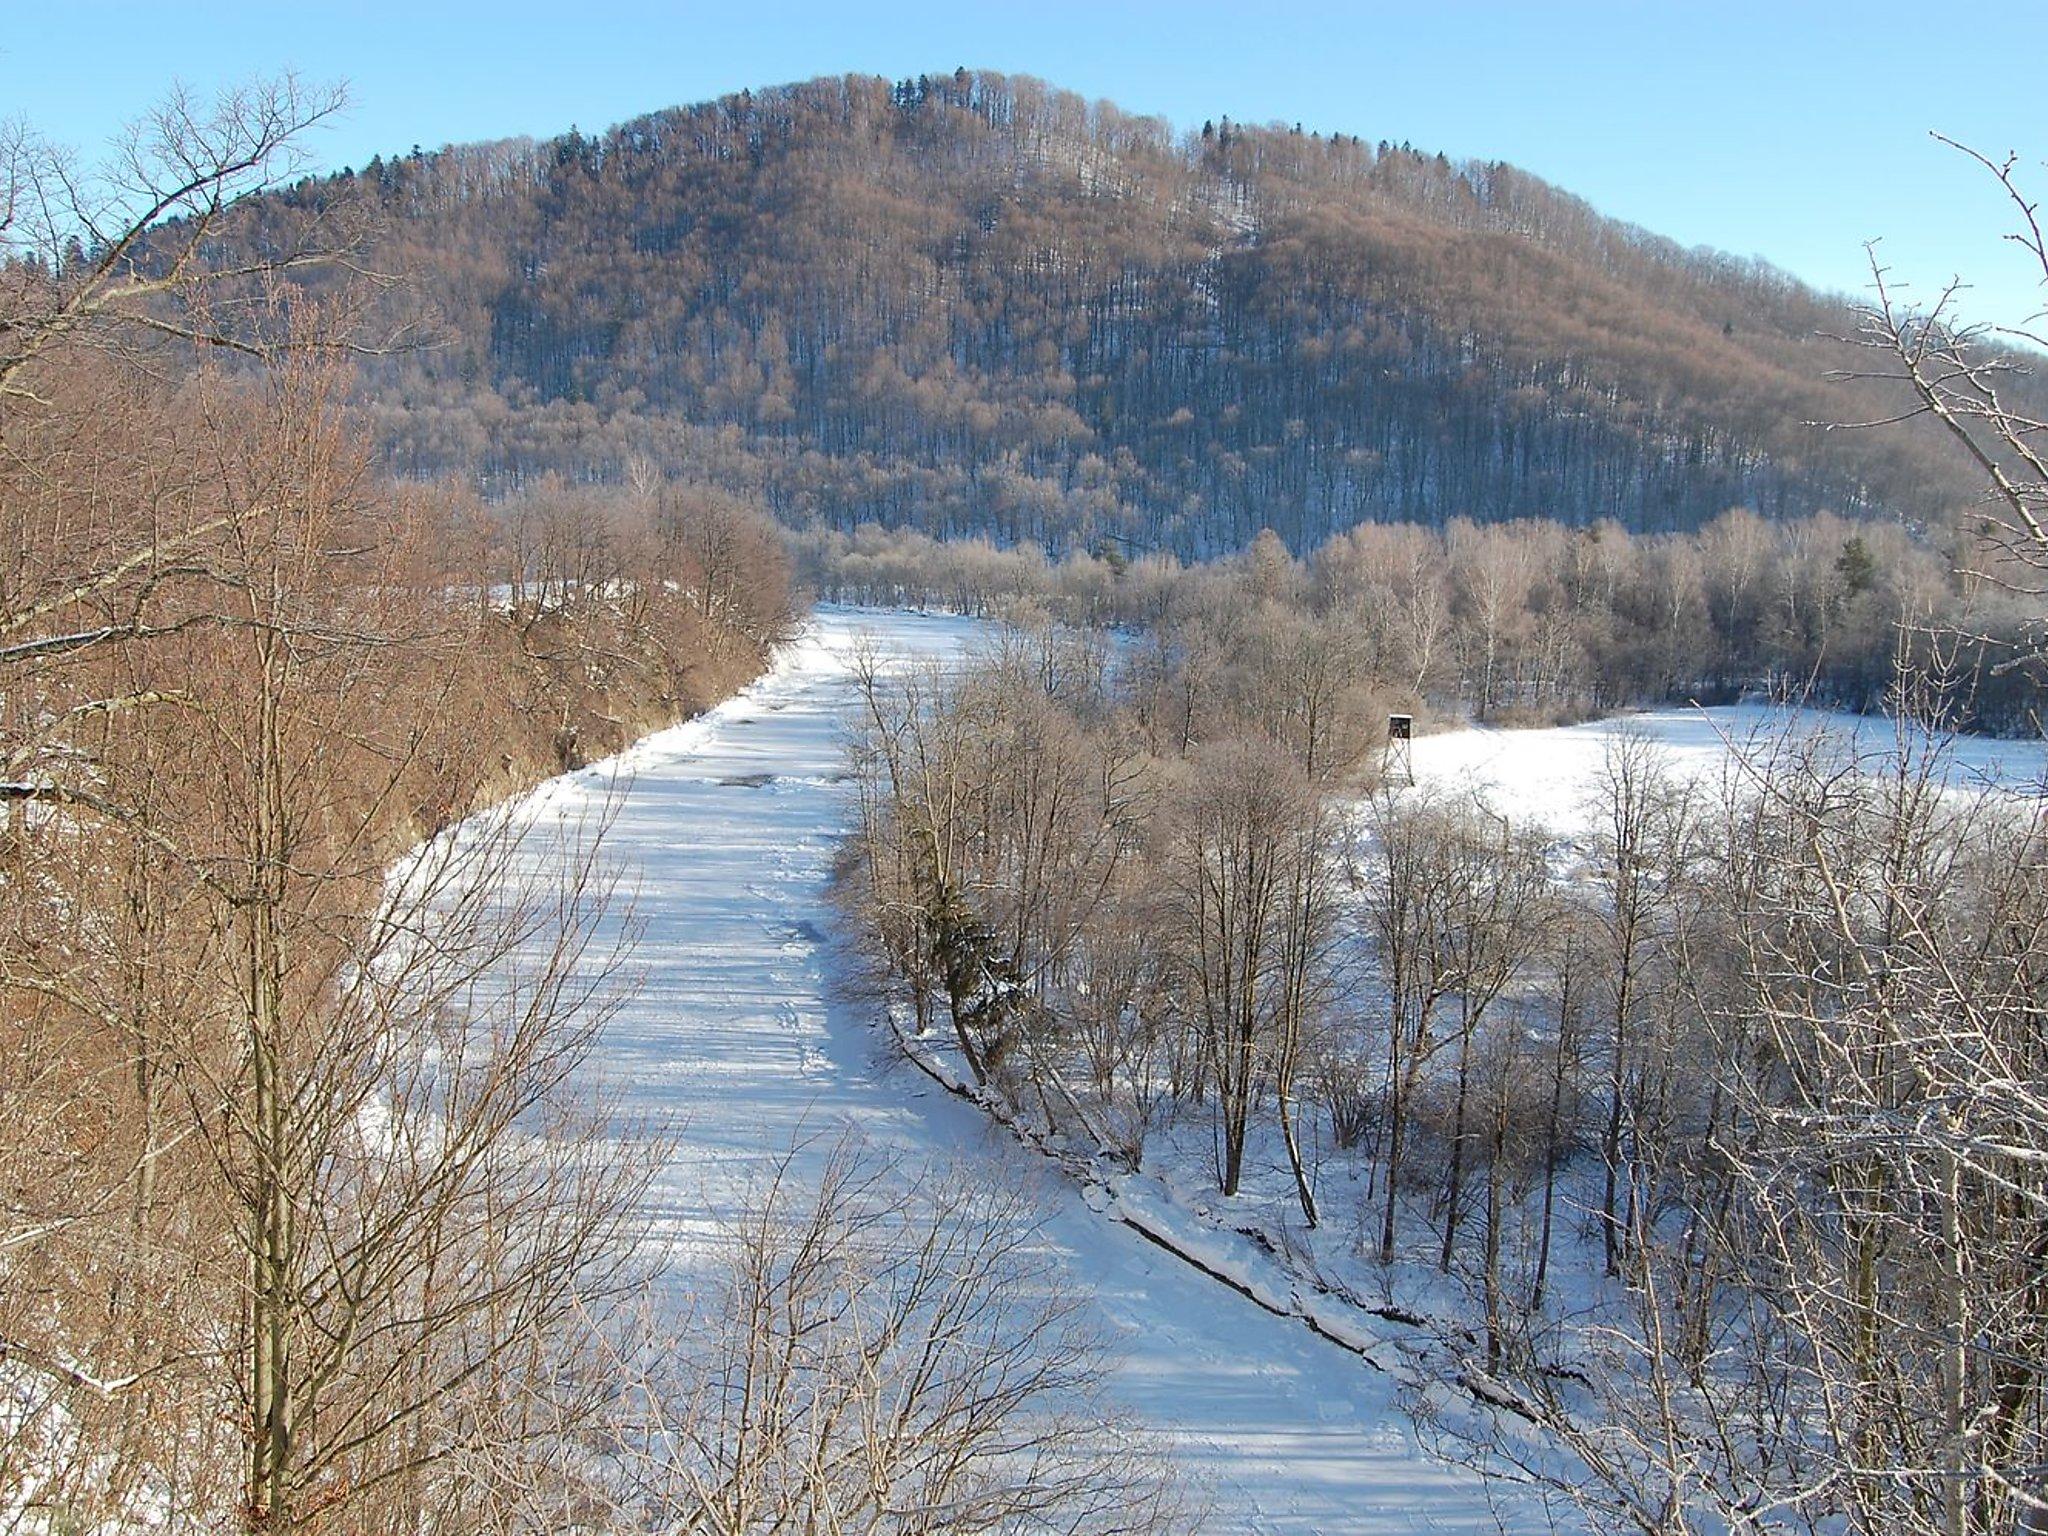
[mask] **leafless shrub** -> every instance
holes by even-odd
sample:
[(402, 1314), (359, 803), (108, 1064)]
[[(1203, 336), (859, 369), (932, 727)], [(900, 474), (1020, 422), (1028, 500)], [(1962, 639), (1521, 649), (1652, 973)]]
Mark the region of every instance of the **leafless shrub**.
[(1027, 1195), (939, 1169), (913, 1178), (849, 1135), (820, 1149), (800, 1147), (775, 1165), (734, 1225), (707, 1309), (675, 1351), (649, 1350), (635, 1362), (618, 1448), (635, 1517), (666, 1529), (734, 1535), (768, 1531), (1157, 1533), (1183, 1528), (1192, 1511), (1137, 1432), (1105, 1401), (1106, 1344), (1040, 1247)]

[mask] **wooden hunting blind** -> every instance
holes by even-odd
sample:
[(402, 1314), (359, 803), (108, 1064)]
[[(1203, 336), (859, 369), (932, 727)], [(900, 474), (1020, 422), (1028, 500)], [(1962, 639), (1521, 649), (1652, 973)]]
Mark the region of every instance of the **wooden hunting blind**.
[(1412, 763), (1412, 744), (1413, 716), (1402, 713), (1393, 713), (1388, 716), (1386, 740), (1382, 761), (1382, 779), (1386, 782), (1397, 781), (1412, 786), (1414, 782)]

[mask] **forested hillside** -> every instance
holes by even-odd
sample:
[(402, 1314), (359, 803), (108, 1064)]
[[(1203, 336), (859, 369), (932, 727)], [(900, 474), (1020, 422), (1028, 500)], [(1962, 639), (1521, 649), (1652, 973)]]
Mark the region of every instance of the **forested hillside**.
[(592, 137), (447, 148), (296, 185), (255, 209), (265, 229), (356, 199), (381, 214), (366, 259), (409, 280), (384, 302), (431, 315), (439, 343), (390, 355), (364, 375), (375, 422), (401, 473), (475, 472), (497, 494), (550, 470), (607, 480), (656, 469), (765, 499), (788, 522), (843, 527), (872, 518), (933, 532), (1205, 553), (1241, 545), (1269, 525), (1298, 550), (1363, 520), (1615, 519), (1632, 531), (1692, 527), (1736, 504), (1773, 516), (1829, 510), (1946, 525), (1975, 495), (1940, 443), (1913, 433), (1826, 433), (1811, 424), (1889, 414), (1883, 386), (1827, 383), (1856, 354), (1825, 336), (1854, 329), (1848, 309), (1755, 262), (1673, 247), (1504, 164), (1459, 164), (1400, 145), (1220, 122), (1187, 136), (1026, 79), (963, 72), (915, 80), (825, 79), (658, 113)]

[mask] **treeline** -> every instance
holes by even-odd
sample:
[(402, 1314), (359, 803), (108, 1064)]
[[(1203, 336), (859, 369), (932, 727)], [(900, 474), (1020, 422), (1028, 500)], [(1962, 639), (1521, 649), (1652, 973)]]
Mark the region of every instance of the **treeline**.
[[(2048, 951), (2041, 821), (2018, 799), (1959, 797), (1928, 746), (1852, 764), (1824, 740), (1789, 734), (1750, 744), (1724, 782), (1676, 779), (1643, 737), (1615, 736), (1573, 867), (1559, 864), (1551, 831), (1465, 795), (1369, 783), (1377, 700), (1346, 641), (1241, 579), (1159, 631), (1119, 640), (1049, 625), (1004, 629), (978, 664), (897, 681), (863, 678), (868, 726), (854, 747), (862, 814), (841, 894), (924, 1049), (942, 1039), (1007, 1113), (1132, 1169), (1207, 1170), (1218, 1193), (1269, 1202), (1229, 1207), (1316, 1279), (1368, 1301), (1436, 1270), (1466, 1299), (1447, 1311), (1389, 1313), (1435, 1329), (1438, 1365), (1498, 1415), (1437, 1429), (1495, 1472), (1508, 1465), (1574, 1499), (1606, 1530), (2025, 1531), (2048, 1432), (2048, 1313), (2039, 1305), (2048, 1118), (2039, 1019)], [(1278, 1227), (1254, 1214), (1284, 1197), (1301, 1219)]]
[(1168, 555), (1125, 559), (1113, 544), (1052, 559), (1041, 550), (864, 526), (851, 535), (819, 530), (791, 536), (799, 572), (808, 588), (836, 601), (940, 606), (982, 615), (1034, 610), (1072, 624), (1147, 629), (1171, 645), (1201, 646), (1179, 624), (1190, 615), (1274, 602), (1341, 639), (1357, 670), (1405, 706), (1505, 723), (1550, 723), (1663, 701), (1723, 703), (1751, 692), (1868, 712), (1890, 708), (1907, 673), (1954, 727), (2021, 736), (2040, 730), (2038, 678), (2007, 663), (2031, 644), (2033, 625), (2011, 563), (1984, 548), (1939, 552), (1895, 526), (1849, 521), (1827, 514), (1773, 523), (1738, 509), (1720, 514), (1696, 533), (1632, 535), (1611, 522), (1577, 530), (1547, 519), (1499, 524), (1360, 524), (1296, 560), (1269, 530), (1236, 558), (1186, 567)]
[(1303, 549), (1362, 521), (1612, 520), (1634, 532), (1693, 528), (1732, 504), (1773, 516), (1880, 513), (1945, 527), (1975, 490), (1924, 434), (1826, 434), (1807, 423), (1890, 417), (1900, 403), (1877, 381), (1829, 386), (1823, 376), (1863, 360), (1822, 335), (1855, 329), (1849, 310), (1756, 263), (1674, 248), (1502, 163), (1455, 163), (1398, 144), (1221, 123), (1189, 136), (1026, 79), (963, 71), (908, 80), (823, 79), (657, 113), (596, 135), (413, 152), (252, 204), (242, 241), (270, 250), (293, 219), (357, 209), (382, 224), (364, 261), (415, 277), (394, 313), (434, 315), (440, 345), (385, 358), (365, 372), (365, 401), (394, 462), (409, 475), (474, 474), (496, 496), (546, 473), (621, 480), (634, 457), (765, 500), (789, 524), (849, 529), (864, 520), (1071, 550), (1110, 537), (1192, 558), (1241, 547), (1263, 526)]

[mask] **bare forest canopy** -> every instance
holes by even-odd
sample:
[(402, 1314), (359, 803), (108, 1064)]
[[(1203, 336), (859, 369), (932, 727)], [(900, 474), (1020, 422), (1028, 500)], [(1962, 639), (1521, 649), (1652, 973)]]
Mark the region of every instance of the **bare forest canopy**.
[[(1168, 553), (1132, 559), (1075, 550), (1055, 562), (1034, 546), (1000, 547), (983, 538), (937, 541), (910, 529), (809, 530), (790, 537), (800, 582), (823, 598), (867, 604), (937, 606), (967, 613), (1141, 631), (1205, 621), (1242, 636), (1305, 622), (1345, 656), (1354, 682), (1379, 689), (1367, 716), (1385, 705), (1507, 724), (1562, 723), (1638, 704), (1729, 701), (1754, 693), (1859, 711), (1934, 711), (1945, 726), (2021, 737), (2039, 733), (2042, 713), (2039, 668), (2014, 662), (2030, 654), (2039, 606), (1995, 548), (1980, 544), (1956, 567), (1902, 529), (1823, 514), (1772, 522), (1737, 508), (1694, 531), (1634, 536), (1610, 522), (1574, 530), (1550, 519), (1484, 524), (1454, 518), (1441, 531), (1410, 524), (1361, 524), (1298, 560), (1268, 531), (1235, 556), (1185, 566)], [(1230, 645), (1204, 643), (1194, 649), (1220, 656)], [(1253, 687), (1279, 686), (1252, 669)]]
[(636, 462), (764, 501), (788, 524), (845, 529), (871, 519), (932, 534), (1207, 555), (1240, 547), (1266, 526), (1299, 551), (1363, 521), (1613, 520), (1631, 532), (1689, 529), (1738, 504), (1771, 518), (1829, 511), (1947, 529), (1978, 505), (1982, 486), (1931, 426), (1870, 434), (1817, 425), (1894, 416), (1902, 399), (1886, 381), (1829, 381), (1858, 362), (1853, 309), (1755, 261), (1674, 246), (1503, 163), (1457, 163), (1398, 144), (1221, 122), (1187, 135), (1024, 78), (963, 71), (909, 80), (821, 79), (648, 115), (599, 135), (451, 147), (296, 183), (255, 202), (242, 241), (277, 242), (303, 216), (366, 200), (377, 219), (364, 262), (409, 279), (382, 302), (434, 317), (439, 344), (387, 354), (362, 374), (367, 414), (400, 474), (475, 476), (496, 497), (547, 473), (622, 481)]

